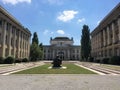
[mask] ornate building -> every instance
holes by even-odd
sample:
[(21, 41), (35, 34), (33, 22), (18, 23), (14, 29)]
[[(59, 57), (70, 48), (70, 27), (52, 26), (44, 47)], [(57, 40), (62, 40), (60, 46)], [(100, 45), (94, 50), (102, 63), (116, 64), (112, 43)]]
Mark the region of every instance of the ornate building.
[(74, 43), (73, 38), (69, 39), (68, 37), (57, 37), (53, 39), (51, 37), (50, 41), (50, 45), (45, 45), (43, 46), (44, 52), (44, 58), (45, 60), (49, 60), (54, 59), (58, 54), (62, 60), (79, 60), (80, 58), (80, 46), (76, 46), (72, 44)]
[(91, 34), (92, 39), (91, 40), (92, 47), (92, 51), (91, 53), (93, 57), (97, 59), (108, 58), (112, 56), (120, 56), (120, 3), (106, 16), (94, 30)]
[(12, 56), (16, 58), (29, 58), (30, 46), (30, 39), (31, 35), (30, 31), (26, 28), (25, 28), (8, 12), (3, 8), (0, 5), (0, 57), (3, 57)]

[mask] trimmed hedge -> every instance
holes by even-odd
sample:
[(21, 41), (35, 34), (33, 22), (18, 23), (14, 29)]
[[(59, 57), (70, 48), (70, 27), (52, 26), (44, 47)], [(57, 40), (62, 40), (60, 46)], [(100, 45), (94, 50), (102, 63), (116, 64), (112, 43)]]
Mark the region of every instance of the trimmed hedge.
[(0, 57), (0, 64), (3, 64), (4, 62), (4, 58), (2, 57)]
[(100, 63), (101, 60), (99, 59), (94, 60), (95, 63)]
[(115, 65), (120, 65), (120, 56), (114, 56), (110, 58), (109, 63)]
[(26, 58), (23, 58), (22, 61), (23, 62), (27, 62), (30, 61)]
[(16, 58), (15, 61), (15, 63), (21, 63), (22, 61), (22, 59), (18, 58)]
[(103, 58), (102, 63), (105, 64), (109, 64), (109, 60), (111, 59), (108, 58)]
[(92, 58), (91, 56), (89, 59), (89, 62), (93, 62), (94, 60), (93, 56)]
[(11, 64), (15, 62), (15, 60), (12, 56), (8, 56), (4, 61), (5, 64)]

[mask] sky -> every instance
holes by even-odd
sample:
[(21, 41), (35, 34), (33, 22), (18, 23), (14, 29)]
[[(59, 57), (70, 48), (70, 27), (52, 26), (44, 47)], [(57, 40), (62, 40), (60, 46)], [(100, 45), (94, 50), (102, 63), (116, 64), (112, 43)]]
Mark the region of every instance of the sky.
[[(22, 25), (30, 30), (32, 34), (35, 32), (37, 32), (40, 44), (41, 43), (43, 43), (43, 45), (50, 45), (50, 37), (54, 38), (59, 36), (63, 37), (63, 36), (71, 38), (72, 36), (74, 40), (74, 45), (80, 45), (81, 36), (83, 25), (88, 25), (91, 33), (96, 27), (97, 27), (102, 19), (120, 2), (120, 0), (0, 0), (0, 5), (4, 8), (15, 18), (19, 21)], [(32, 40), (32, 35), (31, 38)]]

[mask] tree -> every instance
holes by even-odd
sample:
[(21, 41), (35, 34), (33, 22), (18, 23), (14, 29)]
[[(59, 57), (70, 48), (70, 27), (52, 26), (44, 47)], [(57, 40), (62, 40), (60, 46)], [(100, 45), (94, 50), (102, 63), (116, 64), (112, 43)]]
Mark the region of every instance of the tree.
[(90, 36), (90, 31), (88, 26), (86, 25), (84, 25), (82, 30), (81, 41), (81, 56), (83, 60), (88, 60), (88, 58), (90, 55), (91, 49)]
[(38, 37), (36, 32), (34, 32), (32, 40), (32, 44), (35, 43), (38, 45), (39, 43)]
[(43, 56), (43, 44), (41, 43), (40, 42), (39, 47), (41, 51), (41, 55), (40, 57), (42, 60)]
[(41, 50), (37, 44), (35, 43), (34, 42), (31, 46), (30, 52), (32, 52), (30, 54), (32, 62), (33, 61), (35, 61), (41, 58), (42, 51)]
[(39, 46), (42, 51), (43, 51), (43, 44), (41, 43), (40, 42)]
[(30, 49), (30, 55), (31, 61), (35, 61), (42, 58), (43, 54), (43, 47), (41, 42), (39, 45), (39, 42), (38, 37), (36, 31), (33, 35), (32, 42)]

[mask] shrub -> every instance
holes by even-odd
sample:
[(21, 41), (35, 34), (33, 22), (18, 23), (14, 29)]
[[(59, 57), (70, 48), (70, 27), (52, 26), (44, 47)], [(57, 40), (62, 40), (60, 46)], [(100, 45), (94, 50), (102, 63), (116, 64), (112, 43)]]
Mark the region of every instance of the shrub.
[(115, 65), (120, 65), (120, 56), (114, 56), (110, 58), (109, 63)]
[(5, 64), (10, 64), (14, 63), (15, 59), (11, 56), (8, 56), (4, 61)]
[(3, 64), (4, 62), (4, 58), (2, 57), (0, 57), (0, 64)]
[(16, 58), (15, 61), (15, 63), (21, 63), (22, 61), (22, 59), (18, 58)]
[(100, 63), (101, 60), (99, 59), (94, 60), (95, 63)]
[(22, 61), (23, 62), (28, 62), (28, 59), (27, 58), (23, 58)]
[(91, 56), (89, 59), (89, 62), (93, 62), (94, 60), (93, 56), (92, 58)]
[(109, 64), (109, 58), (103, 58), (101, 63), (105, 64)]

